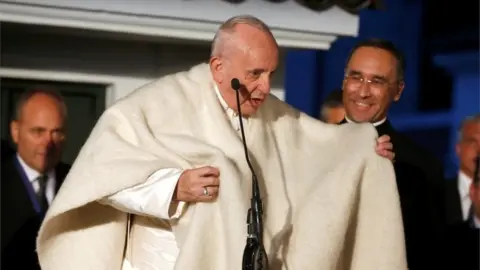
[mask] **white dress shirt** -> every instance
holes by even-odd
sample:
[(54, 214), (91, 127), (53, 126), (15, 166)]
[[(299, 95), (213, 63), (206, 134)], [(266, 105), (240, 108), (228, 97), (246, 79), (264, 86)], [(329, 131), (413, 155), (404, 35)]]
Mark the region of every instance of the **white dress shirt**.
[[(34, 191), (37, 195), (39, 195), (40, 185), (38, 181), (39, 176), (41, 176), (41, 173), (40, 173), (26, 164), (24, 160), (23, 160), (17, 152), (17, 158), (20, 164), (23, 169), (28, 180), (31, 184)], [(47, 173), (47, 181), (45, 193), (49, 206), (50, 205), (55, 195), (55, 191), (56, 179), (55, 172), (56, 171), (52, 170)]]
[(463, 220), (467, 220), (470, 208), (472, 204), (469, 194), (469, 191), (472, 180), (471, 178), (461, 171), (460, 170), (458, 177), (458, 189), (460, 200), (463, 219)]
[[(179, 169), (171, 168), (159, 170), (150, 176), (144, 183), (119, 192), (100, 201), (122, 211), (168, 221), (173, 219), (177, 219), (181, 216), (185, 203), (181, 202), (177, 203), (172, 201), (173, 194), (180, 176), (183, 171)], [(147, 228), (149, 235), (149, 241), (141, 245), (142, 252), (150, 253), (150, 256), (144, 256), (155, 260), (150, 262), (142, 262), (140, 270), (173, 270), (179, 251), (173, 232), (164, 228)], [(239, 117), (237, 113), (229, 107), (221, 95), (218, 88), (215, 85), (214, 89), (221, 105), (224, 109), (226, 117), (230, 120), (232, 127), (240, 134), (240, 126)], [(247, 119), (243, 118), (244, 125), (248, 123)], [(132, 267), (139, 267), (137, 264)]]
[[(379, 121), (373, 123), (373, 127), (374, 125), (375, 127), (380, 125), (384, 123), (385, 122), (387, 118), (385, 116), (385, 118)], [(349, 123), (356, 123), (355, 121), (351, 120), (346, 116), (345, 117), (346, 121)]]

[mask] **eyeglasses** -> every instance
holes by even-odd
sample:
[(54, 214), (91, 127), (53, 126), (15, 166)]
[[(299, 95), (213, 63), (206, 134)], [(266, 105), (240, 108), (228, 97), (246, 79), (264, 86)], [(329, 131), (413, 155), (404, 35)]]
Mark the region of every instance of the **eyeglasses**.
[(345, 79), (348, 85), (352, 88), (353, 88), (357, 89), (362, 87), (364, 83), (368, 83), (373, 90), (383, 90), (387, 88), (390, 84), (389, 82), (380, 78), (367, 79), (362, 76), (363, 75), (357, 74), (347, 74), (349, 75), (345, 75)]

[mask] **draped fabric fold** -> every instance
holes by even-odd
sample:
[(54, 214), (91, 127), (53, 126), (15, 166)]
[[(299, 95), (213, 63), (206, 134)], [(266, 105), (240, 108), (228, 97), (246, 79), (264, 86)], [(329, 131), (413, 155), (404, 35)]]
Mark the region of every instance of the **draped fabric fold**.
[[(45, 270), (78, 270), (121, 269), (127, 214), (97, 203), (99, 199), (143, 182), (155, 171), (165, 168), (187, 169), (208, 165), (219, 167), (221, 181), (219, 197), (214, 203), (189, 204), (178, 222), (169, 224), (174, 233), (180, 252), (174, 269), (201, 269), (210, 270), (241, 269), (241, 260), (246, 239), (246, 217), (251, 191), (251, 174), (246, 164), (241, 141), (226, 119), (215, 93), (208, 65), (202, 63), (188, 71), (164, 77), (135, 91), (105, 111), (83, 147), (56, 198), (49, 210), (39, 233), (37, 244), (40, 263)], [(295, 110), (271, 95), (255, 115), (250, 118), (246, 134), (252, 160), (259, 178), (265, 211), (265, 227), (264, 240), (272, 269), (350, 269), (361, 270), (384, 269), (401, 270), (406, 269), (402, 222), (392, 163), (374, 153), (376, 130), (369, 124), (326, 125)], [(141, 234), (133, 235), (132, 243), (142, 241)], [(134, 224), (138, 229), (143, 224)]]

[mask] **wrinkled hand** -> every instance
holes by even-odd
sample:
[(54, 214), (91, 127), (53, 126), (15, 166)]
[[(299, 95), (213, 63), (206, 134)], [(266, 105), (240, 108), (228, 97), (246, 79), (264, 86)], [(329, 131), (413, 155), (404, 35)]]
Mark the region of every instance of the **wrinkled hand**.
[[(214, 200), (217, 198), (219, 190), (219, 177), (220, 173), (218, 169), (210, 166), (206, 166), (200, 168), (185, 170), (181, 175), (178, 181), (176, 191), (174, 195), (174, 199), (178, 201), (189, 202), (209, 202)], [(208, 192), (206, 194), (204, 189)]]
[(390, 141), (390, 137), (387, 135), (383, 135), (377, 139), (377, 144), (375, 150), (377, 154), (388, 159), (394, 162), (395, 154), (393, 151), (393, 145)]

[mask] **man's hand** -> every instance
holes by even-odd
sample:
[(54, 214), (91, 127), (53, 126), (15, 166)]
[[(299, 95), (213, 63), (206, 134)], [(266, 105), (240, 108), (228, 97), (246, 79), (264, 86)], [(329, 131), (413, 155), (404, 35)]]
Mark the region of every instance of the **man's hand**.
[(180, 177), (177, 184), (177, 188), (174, 196), (174, 200), (188, 202), (207, 202), (215, 200), (217, 198), (219, 189), (219, 177), (220, 173), (218, 169), (210, 166), (205, 166), (197, 169), (185, 170)]
[(395, 153), (391, 150), (393, 150), (393, 145), (390, 141), (390, 137), (387, 135), (383, 135), (377, 139), (377, 144), (375, 150), (377, 154), (388, 159), (393, 161), (395, 156)]

